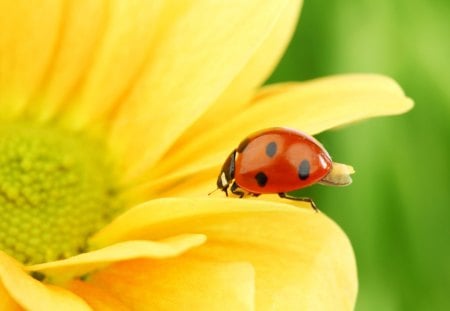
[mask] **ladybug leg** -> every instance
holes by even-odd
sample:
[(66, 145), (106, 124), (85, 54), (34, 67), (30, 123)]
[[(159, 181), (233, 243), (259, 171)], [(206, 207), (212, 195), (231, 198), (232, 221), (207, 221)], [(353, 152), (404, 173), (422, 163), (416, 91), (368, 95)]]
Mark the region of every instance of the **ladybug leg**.
[(243, 198), (245, 194), (245, 192), (240, 188), (239, 187), (236, 183), (236, 182), (233, 181), (230, 187), (230, 191), (234, 194), (237, 195), (241, 198)]
[(303, 197), (297, 197), (281, 192), (283, 193), (278, 193), (279, 197), (288, 199), (296, 201), (308, 202), (314, 210), (316, 212), (318, 212), (319, 211), (316, 205), (312, 199), (311, 198)]
[(225, 187), (222, 189), (225, 193), (228, 198), (228, 187), (229, 186)]

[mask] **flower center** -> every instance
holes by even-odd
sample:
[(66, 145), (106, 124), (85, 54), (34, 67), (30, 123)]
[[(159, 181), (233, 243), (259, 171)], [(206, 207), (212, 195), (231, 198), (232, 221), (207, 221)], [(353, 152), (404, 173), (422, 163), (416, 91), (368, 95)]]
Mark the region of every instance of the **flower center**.
[(113, 217), (121, 206), (118, 199), (111, 162), (107, 159), (104, 147), (92, 140), (78, 134), (51, 127), (25, 124), (0, 125), (0, 249), (26, 264), (35, 264), (65, 258), (82, 252), (86, 249), (88, 238)]

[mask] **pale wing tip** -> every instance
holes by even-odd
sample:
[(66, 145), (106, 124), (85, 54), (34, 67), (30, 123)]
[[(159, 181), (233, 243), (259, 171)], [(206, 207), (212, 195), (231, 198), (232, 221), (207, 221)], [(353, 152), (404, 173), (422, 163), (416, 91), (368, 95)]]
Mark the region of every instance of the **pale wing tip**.
[(352, 179), (350, 175), (355, 173), (355, 171), (353, 167), (345, 164), (337, 163), (333, 162), (333, 165), (330, 171), (327, 176), (324, 177), (319, 183), (326, 185), (335, 186), (344, 186), (348, 185), (352, 183)]

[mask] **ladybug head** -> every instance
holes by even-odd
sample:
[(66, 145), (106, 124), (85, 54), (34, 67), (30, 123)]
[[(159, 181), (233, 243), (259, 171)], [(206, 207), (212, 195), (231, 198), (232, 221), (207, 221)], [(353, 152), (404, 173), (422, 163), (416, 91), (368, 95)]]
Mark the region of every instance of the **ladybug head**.
[(234, 150), (229, 156), (223, 165), (217, 180), (217, 187), (228, 195), (228, 194), (227, 190), (234, 178), (235, 166), (235, 157), (236, 151)]

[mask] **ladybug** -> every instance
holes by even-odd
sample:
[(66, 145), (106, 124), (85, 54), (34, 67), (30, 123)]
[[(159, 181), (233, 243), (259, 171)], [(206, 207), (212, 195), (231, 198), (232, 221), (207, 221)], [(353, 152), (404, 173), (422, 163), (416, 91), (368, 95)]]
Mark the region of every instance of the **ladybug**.
[(288, 192), (307, 187), (317, 183), (335, 186), (343, 186), (352, 183), (350, 175), (355, 171), (349, 166), (333, 162), (329, 154), (317, 140), (306, 134), (293, 129), (278, 127), (263, 130), (253, 134), (244, 139), (236, 149), (232, 151), (223, 165), (217, 180), (217, 187), (228, 195), (228, 189), (233, 194), (242, 198), (247, 195), (256, 196), (263, 194), (277, 194), (283, 198), (309, 202), (316, 211), (316, 206), (311, 198), (304, 198), (292, 196)]

